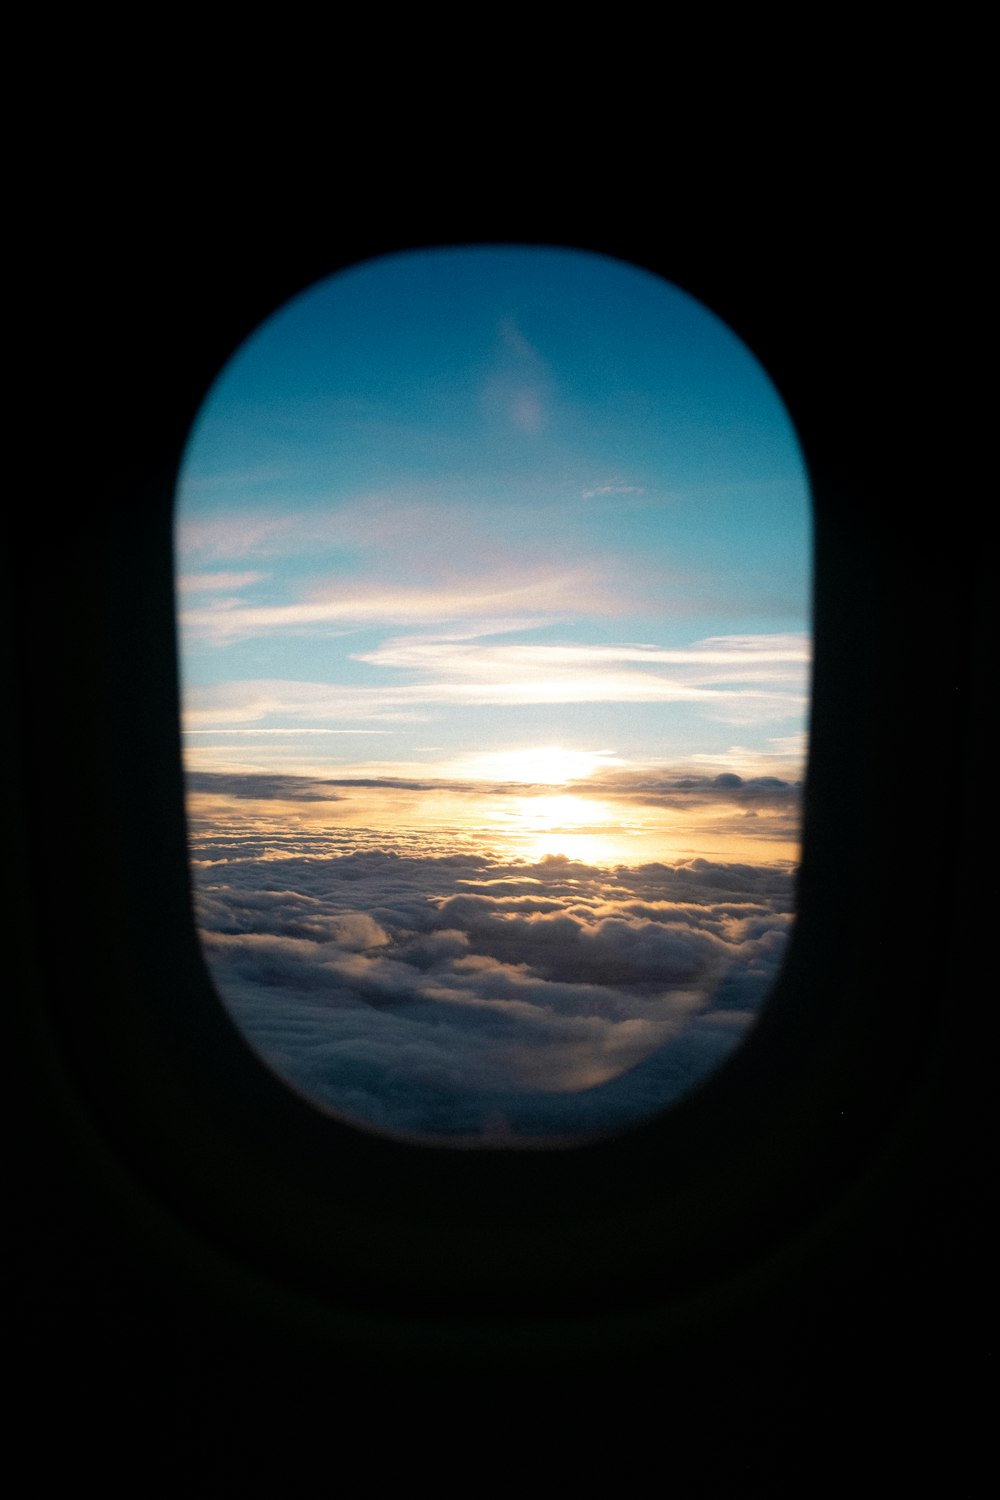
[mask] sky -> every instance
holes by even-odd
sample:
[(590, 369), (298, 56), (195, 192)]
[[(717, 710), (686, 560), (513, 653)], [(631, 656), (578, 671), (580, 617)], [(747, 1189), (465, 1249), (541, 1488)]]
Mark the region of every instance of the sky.
[(812, 514), (801, 451), (779, 396), (753, 355), (713, 313), (657, 276), (602, 256), (550, 247), (475, 247), (408, 252), (355, 266), (295, 297), (252, 334), (222, 371), (192, 429), (177, 489), (175, 552), (189, 833), (199, 931), (219, 995), (264, 1061), (318, 1104), (367, 1127), (453, 1142), (572, 1140), (624, 1127), (666, 1106), (718, 1066), (746, 1033), (776, 973), (791, 924), (808, 722)]

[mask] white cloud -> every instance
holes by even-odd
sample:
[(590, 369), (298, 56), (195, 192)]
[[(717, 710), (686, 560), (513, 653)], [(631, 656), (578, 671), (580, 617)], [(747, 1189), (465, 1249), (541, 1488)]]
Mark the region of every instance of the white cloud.
[(436, 705), (500, 705), (598, 703), (693, 703), (720, 719), (743, 724), (796, 714), (805, 706), (809, 645), (807, 637), (765, 635), (758, 637), (712, 638), (681, 650), (637, 645), (559, 645), (485, 642), (473, 639), (403, 637), (353, 658), (369, 666), (407, 672), (410, 680), (367, 685), (261, 679), (190, 688), (185, 696), (184, 725), (187, 731), (266, 723), (277, 718), (320, 726), (324, 720), (384, 719), (418, 715)]
[(194, 848), (199, 920), (212, 977), (233, 1017), (272, 1066), (319, 1103), (375, 1127), (403, 1131), (488, 1136), (499, 1113), (515, 1136), (576, 1134), (617, 1129), (664, 1107), (710, 1073), (742, 1039), (779, 968), (792, 921), (790, 872), (694, 861), (611, 871), (560, 859), (525, 865), (472, 851), (424, 858), (411, 840), (390, 849), (368, 846), (359, 831), (298, 838), (286, 830), (269, 835), (202, 832)]
[(237, 572), (233, 571), (220, 571), (218, 572), (194, 573), (181, 574), (177, 579), (177, 588), (180, 593), (205, 592), (215, 592), (242, 589), (267, 579), (270, 575), (265, 573), (252, 571)]
[(180, 623), (189, 636), (207, 636), (219, 641), (271, 635), (284, 631), (312, 631), (332, 624), (341, 626), (418, 624), (423, 625), (475, 621), (471, 633), (479, 634), (500, 616), (512, 628), (525, 628), (538, 622), (578, 612), (581, 598), (587, 598), (588, 613), (611, 612), (619, 607), (593, 571), (576, 569), (556, 574), (529, 572), (501, 579), (473, 579), (448, 585), (420, 586), (381, 586), (361, 583), (331, 582), (308, 599), (290, 603), (259, 606), (232, 599), (208, 607), (187, 609), (180, 614)]
[(723, 667), (742, 674), (765, 665), (770, 671), (779, 666), (802, 668), (809, 660), (809, 642), (806, 636), (764, 635), (755, 637), (713, 637), (684, 648), (667, 648), (638, 644), (555, 644), (513, 643), (491, 644), (467, 643), (453, 637), (408, 637), (391, 641), (373, 651), (356, 654), (356, 659), (379, 665), (448, 672), (463, 675), (510, 671), (592, 668), (624, 663), (646, 666)]
[(627, 494), (636, 494), (640, 495), (646, 493), (645, 488), (640, 486), (613, 482), (594, 487), (581, 492), (582, 498), (587, 499), (608, 495)]

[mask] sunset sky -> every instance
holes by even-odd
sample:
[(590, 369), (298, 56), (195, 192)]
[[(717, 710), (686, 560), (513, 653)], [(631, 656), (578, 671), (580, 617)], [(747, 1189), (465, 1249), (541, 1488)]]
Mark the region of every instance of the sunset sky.
[(406, 253), (355, 267), (299, 296), (264, 323), (231, 360), (210, 393), (190, 438), (177, 494), (176, 564), (189, 827), (203, 941), (221, 997), (270, 1064), (321, 1103), (378, 1128), (446, 1136), (565, 1136), (620, 1126), (669, 1102), (732, 1049), (767, 990), (790, 922), (808, 708), (810, 556), (809, 491), (799, 448), (781, 401), (753, 356), (713, 314), (654, 275), (592, 254), (551, 249), (482, 247)]

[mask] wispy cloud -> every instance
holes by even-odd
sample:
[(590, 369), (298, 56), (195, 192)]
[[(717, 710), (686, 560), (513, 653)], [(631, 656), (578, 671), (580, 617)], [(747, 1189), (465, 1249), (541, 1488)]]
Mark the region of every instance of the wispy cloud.
[(302, 544), (302, 517), (288, 510), (253, 510), (246, 508), (228, 515), (199, 514), (189, 506), (180, 512), (175, 532), (176, 551), (184, 567), (193, 568), (200, 564), (254, 557), (270, 557), (286, 555), (297, 552)]
[(641, 495), (646, 493), (645, 487), (617, 482), (610, 482), (581, 491), (582, 498), (588, 499), (610, 495), (621, 495), (634, 494)]
[(549, 425), (556, 388), (548, 363), (514, 318), (507, 316), (499, 320), (497, 326), (498, 344), (494, 369), (480, 388), (480, 406), (483, 412), (502, 426), (529, 437), (537, 437)]
[(407, 674), (407, 679), (362, 686), (265, 678), (191, 688), (185, 696), (185, 726), (188, 730), (282, 719), (300, 724), (335, 719), (418, 717), (434, 706), (599, 703), (689, 703), (713, 711), (735, 713), (737, 723), (793, 714), (804, 704), (809, 647), (806, 637), (778, 636), (714, 638), (680, 649), (625, 645), (557, 646), (406, 637), (355, 657), (367, 665)]
[(770, 677), (783, 674), (795, 681), (810, 658), (810, 644), (806, 635), (713, 636), (683, 649), (640, 644), (604, 644), (470, 643), (450, 638), (429, 640), (421, 637), (400, 638), (355, 658), (373, 664), (462, 677), (503, 677), (511, 673), (532, 675), (582, 671), (589, 673), (624, 664), (646, 668), (664, 666), (693, 668), (710, 676), (735, 675), (744, 680), (765, 667)]
[(252, 728), (238, 727), (220, 727), (201, 728), (186, 726), (183, 731), (187, 735), (236, 736), (276, 736), (281, 737), (357, 735), (371, 735), (392, 733), (392, 731), (367, 727), (304, 727), (300, 725), (275, 727), (258, 726)]
[(371, 665), (408, 671), (420, 678), (419, 689), (427, 701), (480, 703), (679, 702), (710, 704), (719, 707), (737, 698), (745, 711), (773, 712), (776, 706), (788, 711), (803, 699), (810, 648), (806, 635), (779, 635), (712, 637), (681, 649), (638, 644), (557, 644), (449, 640), (409, 637), (391, 641), (355, 658)]
[(264, 726), (267, 721), (281, 718), (297, 726), (330, 719), (342, 720), (361, 719), (387, 720), (420, 719), (422, 715), (412, 690), (387, 695), (379, 689), (284, 679), (256, 679), (189, 687), (184, 696), (183, 724), (186, 732), (253, 724)]
[(470, 634), (486, 629), (498, 617), (509, 619), (511, 628), (526, 628), (541, 619), (561, 618), (579, 612), (581, 601), (586, 598), (588, 613), (612, 612), (620, 607), (595, 570), (572, 569), (562, 572), (525, 571), (505, 579), (470, 579), (437, 586), (380, 585), (335, 580), (311, 592), (310, 598), (283, 604), (256, 605), (230, 598), (183, 611), (180, 617), (184, 631), (221, 641), (334, 626), (437, 624), (465, 621), (478, 622)]
[(178, 591), (185, 594), (199, 592), (217, 592), (244, 589), (267, 579), (271, 575), (254, 571), (218, 571), (214, 572), (180, 574), (176, 580)]

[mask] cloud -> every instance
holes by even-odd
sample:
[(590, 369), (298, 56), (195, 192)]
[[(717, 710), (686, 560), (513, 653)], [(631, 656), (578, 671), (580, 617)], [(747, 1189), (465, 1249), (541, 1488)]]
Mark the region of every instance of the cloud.
[(613, 482), (594, 487), (581, 492), (582, 498), (588, 499), (607, 495), (636, 494), (640, 495), (646, 493), (645, 487)]
[(560, 644), (409, 637), (393, 639), (370, 651), (355, 653), (353, 659), (375, 666), (416, 674), (425, 701), (500, 704), (595, 702), (689, 702), (715, 709), (739, 707), (750, 718), (789, 714), (804, 705), (810, 645), (806, 635), (777, 635), (713, 637), (681, 649), (641, 644)]
[(355, 659), (378, 665), (413, 669), (451, 676), (502, 678), (512, 673), (545, 674), (583, 669), (588, 674), (623, 664), (644, 667), (670, 666), (695, 669), (696, 681), (724, 681), (738, 675), (741, 681), (781, 678), (798, 683), (809, 660), (809, 641), (805, 635), (779, 635), (713, 637), (684, 648), (668, 648), (638, 644), (594, 644), (484, 643), (451, 638), (405, 638), (393, 640), (372, 651), (355, 654)]
[(247, 587), (267, 579), (269, 574), (253, 571), (218, 571), (202, 573), (187, 573), (179, 575), (176, 582), (180, 593), (228, 591)]
[[(807, 699), (808, 637), (792, 635), (714, 637), (684, 648), (623, 644), (553, 644), (483, 640), (470, 635), (394, 638), (371, 650), (354, 653), (352, 659), (394, 675), (377, 685), (340, 684), (273, 679), (249, 680), (188, 689), (185, 695), (185, 728), (192, 729), (261, 722), (278, 715), (298, 721), (416, 716), (434, 706), (599, 703), (691, 703), (708, 712), (740, 722), (786, 717), (801, 710)], [(353, 605), (341, 600), (328, 608), (346, 618)], [(212, 616), (220, 621), (241, 610), (225, 609)], [(446, 604), (423, 596), (428, 611)], [(256, 611), (260, 618), (274, 611)]]
[(230, 775), (206, 772), (188, 771), (185, 779), (189, 791), (195, 793), (207, 793), (246, 800), (289, 800), (293, 801), (338, 800), (338, 794), (330, 790), (329, 784), (312, 778), (287, 774), (245, 773)]
[(301, 545), (302, 518), (288, 511), (244, 510), (223, 516), (193, 514), (181, 504), (175, 531), (177, 552), (188, 568), (198, 561), (230, 561), (237, 558), (282, 556), (298, 550)]
[(283, 717), (292, 723), (276, 727), (321, 726), (323, 720), (367, 719), (395, 721), (421, 719), (420, 702), (413, 692), (388, 694), (380, 689), (284, 679), (253, 679), (187, 688), (184, 696), (183, 725), (188, 732), (261, 724), (270, 718)]
[[(543, 777), (526, 778), (545, 764), (545, 751), (523, 751), (522, 774), (518, 777), (519, 752), (510, 752), (510, 767), (500, 766), (501, 757), (487, 754), (456, 763), (466, 776), (413, 777), (386, 775), (320, 777), (250, 771), (187, 771), (188, 790), (244, 800), (336, 800), (338, 794), (331, 788), (428, 791), (468, 794), (478, 800), (483, 794), (521, 796), (538, 788), (546, 791), (551, 783)], [(561, 752), (570, 766), (579, 768), (576, 779), (570, 774), (558, 778), (561, 785), (576, 786), (592, 800), (615, 799), (685, 811), (706, 808), (758, 808), (797, 814), (801, 803), (802, 783), (771, 776), (744, 778), (732, 772), (710, 776), (679, 772), (647, 773), (615, 770), (616, 761), (602, 752)]]
[(207, 636), (218, 642), (291, 631), (311, 631), (331, 626), (350, 628), (366, 625), (429, 625), (476, 620), (475, 634), (487, 629), (498, 617), (509, 622), (508, 628), (529, 628), (541, 617), (547, 620), (578, 611), (581, 598), (587, 598), (587, 613), (602, 613), (617, 607), (594, 569), (571, 569), (561, 572), (523, 572), (507, 576), (428, 585), (389, 585), (339, 579), (313, 590), (308, 598), (286, 603), (253, 605), (234, 597), (180, 612), (181, 627), (194, 638)]
[(616, 1130), (663, 1108), (718, 1066), (746, 1033), (778, 970), (793, 920), (791, 870), (697, 860), (606, 869), (558, 857), (532, 862), (503, 859), (480, 848), (436, 855), (415, 836), (387, 843), (357, 830), (300, 835), (276, 827), (267, 833), (224, 833), (209, 825), (192, 835), (192, 853), (199, 929), (216, 988), (238, 1024), (269, 1065), (319, 1104), (373, 1128), (424, 1135), (560, 1137)]
[(707, 806), (716, 807), (721, 805), (753, 810), (764, 809), (798, 814), (803, 790), (801, 782), (767, 775), (745, 778), (731, 771), (713, 776), (661, 772), (650, 775), (639, 772), (607, 770), (588, 782), (588, 791), (603, 797), (618, 798), (647, 805), (688, 810)]

